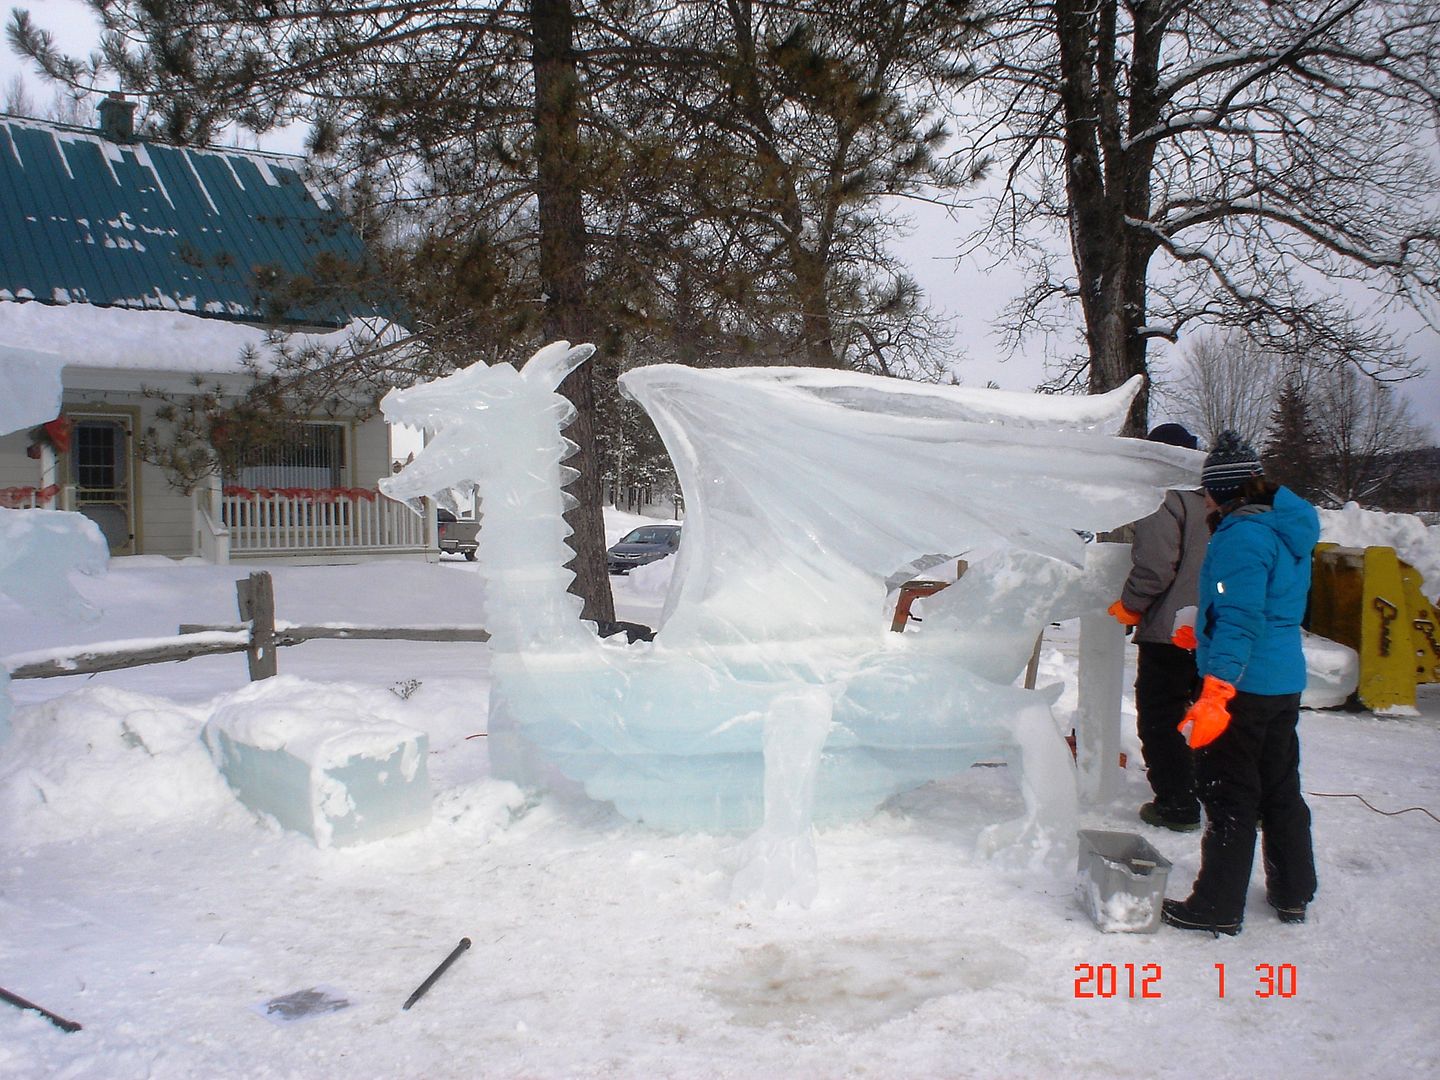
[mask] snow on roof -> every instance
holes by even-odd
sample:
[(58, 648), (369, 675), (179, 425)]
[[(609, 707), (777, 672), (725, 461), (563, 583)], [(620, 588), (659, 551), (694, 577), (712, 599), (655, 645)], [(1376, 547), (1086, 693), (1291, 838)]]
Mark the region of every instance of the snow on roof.
[[(44, 302), (190, 311), (212, 318), (270, 322), (270, 306), (285, 299), (265, 282), (314, 279), (318, 267), (363, 266), (366, 254), (360, 238), (311, 180), (305, 158), (242, 149), (174, 146), (134, 139), (115, 141), (92, 129), (0, 115), (0, 227), (7, 239), (0, 247), (0, 300), (35, 299)], [(375, 314), (372, 303), (338, 292), (323, 299), (294, 300), (281, 317), (298, 325), (342, 326), (353, 314)]]
[[(260, 326), (197, 317), (176, 311), (152, 311), (98, 307), (87, 304), (0, 303), (0, 341), (12, 347), (51, 354), (63, 367), (107, 370), (126, 369), (211, 374), (241, 372), (241, 355), (248, 345), (261, 351), (263, 359), (267, 330)], [(358, 319), (343, 330), (325, 334), (294, 334), (289, 340), (297, 349), (312, 341), (329, 346), (342, 344), (348, 337), (392, 336), (398, 332)]]

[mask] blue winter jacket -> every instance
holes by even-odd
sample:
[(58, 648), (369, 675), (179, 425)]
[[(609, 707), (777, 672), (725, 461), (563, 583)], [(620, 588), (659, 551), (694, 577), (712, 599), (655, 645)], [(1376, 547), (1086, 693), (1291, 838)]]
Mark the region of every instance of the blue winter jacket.
[(1201, 572), (1197, 622), (1197, 664), (1200, 673), (1216, 676), (1245, 692), (1264, 695), (1283, 695), (1303, 692), (1306, 682), (1306, 667), (1302, 648), (1300, 625), (1305, 613), (1311, 577), (1311, 553), (1319, 538), (1319, 517), (1313, 506), (1283, 486), (1276, 493), (1272, 507), (1247, 504), (1223, 518), (1209, 544)]

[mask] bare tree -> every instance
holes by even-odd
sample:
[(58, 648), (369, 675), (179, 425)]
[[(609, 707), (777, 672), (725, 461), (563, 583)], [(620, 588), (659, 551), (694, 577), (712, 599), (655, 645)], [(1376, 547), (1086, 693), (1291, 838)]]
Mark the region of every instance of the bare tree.
[(1210, 334), (1193, 339), (1181, 354), (1178, 374), (1170, 381), (1156, 383), (1156, 396), (1164, 400), (1174, 418), (1188, 427), (1204, 445), (1212, 445), (1220, 432), (1233, 429), (1253, 446), (1259, 446), (1270, 425), (1275, 401), (1276, 384), (1284, 366), (1280, 359), (1240, 333), (1232, 332), (1221, 335)]
[(27, 86), (21, 76), (16, 74), (5, 86), (3, 111), (11, 115), (24, 116), (34, 116), (34, 105)]
[(1351, 501), (1369, 505), (1382, 501), (1389, 487), (1410, 467), (1413, 453), (1429, 445), (1428, 433), (1414, 420), (1409, 403), (1391, 387), (1360, 375), (1352, 366), (1331, 366), (1311, 377), (1307, 392), (1308, 414), (1314, 429), (1320, 466), (1317, 488), (1320, 499), (1337, 507)]
[(36, 104), (29, 87), (21, 75), (15, 75), (5, 87), (3, 102), (3, 111), (12, 115), (39, 118), (80, 126), (87, 125), (93, 121), (93, 108), (91, 104), (91, 95), (81, 90), (59, 89), (55, 91), (48, 106), (43, 109)]
[[(974, 85), (976, 116), (968, 163), (1002, 162), (1001, 187), (987, 227), (975, 240), (1000, 244), (1032, 265), (1032, 285), (1009, 313), (1017, 334), (1049, 326), (1073, 303), (1083, 314), (1084, 350), (1073, 370), (1098, 392), (1148, 370), (1147, 345), (1153, 337), (1173, 341), (1194, 325), (1219, 324), (1241, 329), (1264, 347), (1300, 337), (1388, 379), (1408, 374), (1407, 360), (1383, 326), (1362, 322), (1337, 296), (1339, 286), (1354, 282), (1433, 314), (1440, 295), (1440, 236), (1433, 198), (1440, 182), (1433, 146), (1440, 105), (1440, 5), (1424, 0), (999, 0), (986, 24), (985, 57)], [(1069, 272), (1045, 253), (1044, 231), (1068, 238), (1074, 265)], [(1142, 392), (1131, 413), (1129, 431), (1144, 430), (1149, 398)]]

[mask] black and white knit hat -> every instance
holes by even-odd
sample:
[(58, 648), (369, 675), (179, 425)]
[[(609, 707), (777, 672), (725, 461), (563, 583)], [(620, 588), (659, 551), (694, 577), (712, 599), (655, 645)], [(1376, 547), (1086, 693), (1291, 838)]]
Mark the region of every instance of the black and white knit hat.
[(1202, 486), (1215, 502), (1222, 504), (1234, 499), (1238, 495), (1245, 480), (1263, 472), (1258, 453), (1234, 431), (1225, 431), (1218, 436), (1213, 448), (1207, 456), (1202, 471)]

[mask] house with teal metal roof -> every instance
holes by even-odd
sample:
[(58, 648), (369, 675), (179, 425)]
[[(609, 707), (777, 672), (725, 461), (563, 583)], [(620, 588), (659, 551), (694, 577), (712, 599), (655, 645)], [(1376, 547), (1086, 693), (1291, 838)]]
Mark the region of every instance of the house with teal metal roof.
[(0, 435), (0, 506), (74, 509), (97, 521), (116, 554), (345, 561), (378, 555), (435, 557), (433, 510), (427, 521), (377, 495), (376, 481), (391, 471), (389, 427), (360, 407), (287, 424), (285, 439), (230, 471), (187, 486), (146, 450), (146, 440), (158, 440), (177, 399), (214, 388), (237, 399), (253, 382), (243, 358), (261, 356), (280, 330), (297, 348), (397, 332), (348, 285), (367, 258), (360, 237), (311, 178), (304, 158), (249, 149), (164, 146), (135, 136), (132, 104), (113, 94), (102, 103), (97, 129), (0, 115), (0, 363), (47, 358), (62, 371), (62, 414), (33, 431)]

